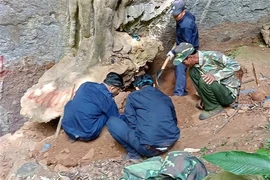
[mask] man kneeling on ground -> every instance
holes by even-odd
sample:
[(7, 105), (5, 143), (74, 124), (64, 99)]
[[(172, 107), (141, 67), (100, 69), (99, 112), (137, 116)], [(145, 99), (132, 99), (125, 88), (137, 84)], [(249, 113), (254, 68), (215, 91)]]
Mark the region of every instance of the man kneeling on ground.
[(65, 132), (69, 137), (72, 143), (76, 140), (87, 141), (93, 140), (98, 137), (102, 129), (110, 116), (114, 116), (119, 117), (119, 112), (116, 104), (113, 97), (119, 94), (119, 93), (124, 87), (123, 79), (118, 73), (110, 72), (107, 76), (103, 83), (99, 84), (94, 82), (86, 82), (81, 85), (77, 91), (73, 99), (67, 103), (64, 109), (64, 114), (63, 119), (62, 126)]
[(170, 98), (166, 95), (154, 87), (153, 86), (153, 80), (151, 76), (147, 74), (135, 78), (134, 85), (137, 91), (130, 93), (127, 99), (124, 113), (120, 119), (116, 117), (111, 117), (107, 123), (108, 130), (115, 140), (121, 144), (127, 150), (127, 155), (122, 158), (125, 159), (139, 159), (143, 156), (149, 157), (158, 155), (169, 150), (169, 149), (178, 139), (180, 135), (180, 131), (177, 125), (177, 119), (174, 106)]
[(201, 99), (201, 101), (195, 106), (204, 111), (199, 115), (199, 119), (202, 120), (209, 118), (223, 111), (223, 106), (225, 107), (230, 105), (235, 101), (237, 94), (237, 89), (240, 83), (235, 74), (236, 71), (240, 70), (240, 66), (237, 61), (219, 52), (215, 51), (199, 51), (195, 50), (191, 44), (187, 43), (180, 43), (175, 49), (176, 54), (175, 63), (182, 63), (190, 68), (189, 74)]

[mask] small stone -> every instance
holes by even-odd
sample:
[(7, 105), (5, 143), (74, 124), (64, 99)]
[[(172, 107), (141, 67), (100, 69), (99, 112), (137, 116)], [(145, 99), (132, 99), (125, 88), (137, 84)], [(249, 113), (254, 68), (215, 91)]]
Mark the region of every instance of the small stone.
[(39, 161), (39, 164), (43, 166), (43, 167), (47, 167), (48, 162), (47, 159), (43, 159)]
[(228, 110), (227, 111), (227, 115), (230, 116), (236, 111), (234, 109), (230, 109)]
[(223, 112), (219, 115), (224, 116), (229, 116), (227, 112)]
[(251, 96), (252, 100), (255, 101), (262, 101), (266, 99), (267, 97), (267, 95), (265, 91), (261, 89), (258, 89), (258, 90), (252, 93)]
[(95, 149), (91, 148), (86, 155), (81, 158), (84, 160), (88, 160), (93, 158), (94, 154), (94, 150)]
[(246, 111), (250, 109), (248, 106), (244, 105), (242, 107), (241, 105), (241, 110)]
[(64, 153), (69, 154), (70, 153), (69, 149), (66, 148), (62, 150), (61, 153)]
[(270, 108), (270, 101), (268, 100), (264, 102), (263, 105), (264, 108)]
[(30, 158), (33, 158), (34, 156), (32, 152), (29, 152), (28, 155)]
[(38, 168), (38, 164), (34, 162), (28, 162), (30, 163), (26, 163), (19, 168), (17, 172), (17, 176), (23, 178), (27, 178), (29, 176), (34, 176), (32, 175), (36, 174), (37, 168)]
[(48, 157), (48, 152), (45, 152), (43, 156), (44, 158)]
[(243, 110), (238, 110), (238, 113), (241, 114), (245, 113), (245, 111)]
[(70, 169), (66, 167), (61, 164), (57, 164), (54, 169), (55, 172), (61, 172), (61, 171), (65, 172), (69, 172), (70, 170)]
[(185, 148), (184, 151), (192, 153), (196, 152), (200, 152), (200, 149), (189, 148)]

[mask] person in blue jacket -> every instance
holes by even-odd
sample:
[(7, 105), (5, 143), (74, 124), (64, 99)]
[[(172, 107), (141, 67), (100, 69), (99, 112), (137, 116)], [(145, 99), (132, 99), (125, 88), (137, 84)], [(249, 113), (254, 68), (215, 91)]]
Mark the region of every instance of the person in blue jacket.
[[(183, 42), (186, 42), (192, 44), (195, 49), (198, 50), (199, 48), (199, 38), (197, 26), (195, 20), (195, 16), (185, 9), (185, 4), (184, 0), (175, 0), (174, 5), (172, 11), (172, 15), (176, 21), (176, 45), (178, 45)], [(180, 65), (175, 64), (175, 72), (176, 82), (174, 91), (174, 95), (177, 96), (184, 96), (188, 94), (186, 90), (186, 73), (187, 67), (182, 63), (178, 64)], [(169, 56), (171, 61), (172, 60), (175, 54), (174, 50), (168, 52), (167, 56)]]
[(135, 78), (134, 85), (137, 91), (130, 93), (127, 98), (124, 113), (121, 117), (121, 119), (117, 117), (111, 117), (107, 122), (107, 127), (112, 137), (126, 149), (127, 153), (124, 159), (138, 159), (142, 156), (151, 157), (162, 153), (168, 151), (173, 144), (177, 141), (180, 135), (180, 131), (177, 125), (177, 119), (174, 105), (169, 97), (153, 86), (153, 80), (151, 76), (147, 74), (145, 74)]
[(87, 82), (83, 83), (78, 89), (73, 99), (66, 104), (64, 108), (64, 114), (62, 122), (62, 126), (65, 132), (73, 143), (76, 140), (86, 141), (90, 141), (96, 139), (100, 134), (102, 129), (110, 116), (119, 116), (119, 112), (116, 104), (114, 98), (124, 87), (123, 78), (118, 74), (113, 72), (109, 72), (103, 83)]

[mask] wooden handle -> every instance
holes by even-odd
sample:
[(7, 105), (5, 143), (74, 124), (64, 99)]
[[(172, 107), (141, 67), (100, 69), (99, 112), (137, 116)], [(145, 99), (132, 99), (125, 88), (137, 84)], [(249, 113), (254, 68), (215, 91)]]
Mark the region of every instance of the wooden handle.
[[(64, 109), (63, 112), (58, 123), (56, 131), (54, 138), (55, 140), (58, 136), (61, 128), (62, 122), (62, 121), (64, 114)], [(75, 88), (75, 84), (74, 84), (71, 92), (70, 97), (68, 101), (72, 99)]]
[(257, 77), (255, 68), (253, 63), (252, 62), (253, 72), (253, 73), (257, 86), (259, 86), (259, 81)]
[(163, 64), (161, 68), (161, 70), (164, 70), (168, 63), (170, 59), (170, 57), (168, 56)]
[[(164, 70), (168, 63), (170, 59), (170, 57), (168, 56), (163, 64), (161, 68), (161, 70)], [(176, 43), (174, 43), (173, 47), (170, 49), (172, 50), (176, 47)]]

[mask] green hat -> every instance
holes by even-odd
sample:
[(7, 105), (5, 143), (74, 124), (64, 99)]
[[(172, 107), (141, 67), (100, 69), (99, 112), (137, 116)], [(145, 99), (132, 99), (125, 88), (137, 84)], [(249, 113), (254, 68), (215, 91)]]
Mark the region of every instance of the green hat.
[(176, 55), (175, 60), (174, 58), (173, 64), (176, 66), (183, 62), (189, 55), (193, 53), (195, 49), (194, 48), (192, 44), (188, 43), (180, 43), (174, 50), (174, 51)]

